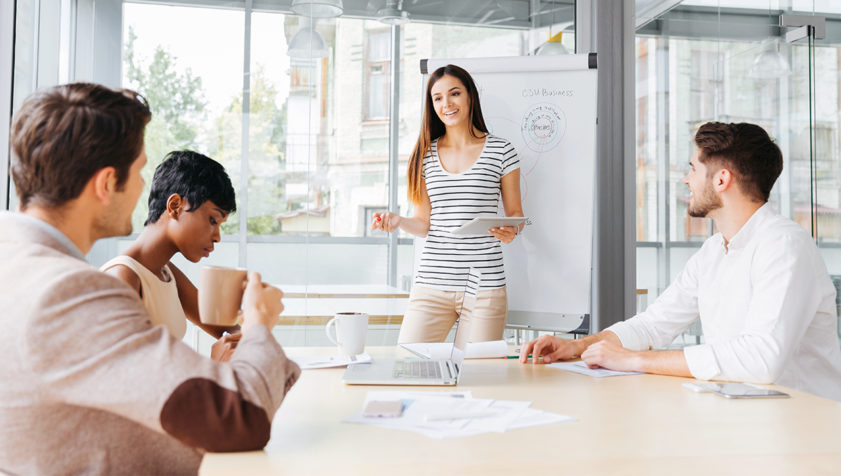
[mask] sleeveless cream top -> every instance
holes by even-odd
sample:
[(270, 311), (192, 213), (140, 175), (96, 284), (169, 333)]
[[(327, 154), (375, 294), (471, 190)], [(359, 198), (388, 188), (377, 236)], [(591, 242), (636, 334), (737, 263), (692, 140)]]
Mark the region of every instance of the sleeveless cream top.
[(167, 279), (163, 281), (139, 262), (128, 256), (120, 255), (109, 261), (99, 269), (105, 271), (117, 265), (123, 265), (133, 270), (140, 280), (141, 284), (143, 302), (149, 314), (153, 325), (164, 325), (172, 335), (178, 339), (183, 339), (186, 332), (186, 317), (179, 299), (175, 280), (168, 266), (164, 265), (163, 272)]

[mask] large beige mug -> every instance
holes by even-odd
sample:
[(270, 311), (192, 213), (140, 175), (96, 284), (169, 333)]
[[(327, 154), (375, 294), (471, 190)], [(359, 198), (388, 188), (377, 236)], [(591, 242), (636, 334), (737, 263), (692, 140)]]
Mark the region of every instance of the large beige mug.
[(365, 341), (368, 325), (368, 315), (365, 313), (349, 312), (339, 312), (326, 324), (325, 329), (326, 334), (329, 340), (338, 346), (340, 354), (350, 356), (361, 354), (364, 350)]
[(236, 324), (237, 316), (241, 307), (243, 294), (247, 278), (247, 270), (239, 268), (231, 268), (212, 266), (201, 266), (200, 273), (198, 295), (199, 312), (201, 323), (217, 326), (232, 326)]

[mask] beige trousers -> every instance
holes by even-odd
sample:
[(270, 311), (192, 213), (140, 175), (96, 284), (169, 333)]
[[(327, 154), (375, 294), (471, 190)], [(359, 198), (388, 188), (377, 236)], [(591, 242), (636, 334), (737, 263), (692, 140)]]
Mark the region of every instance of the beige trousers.
[[(397, 343), (432, 342), (443, 342), (459, 316), (464, 298), (464, 291), (444, 291), (414, 284), (412, 288)], [(470, 325), (469, 340), (475, 342), (498, 340), (502, 339), (507, 316), (507, 289), (503, 288), (479, 291), (472, 315), (466, 312), (462, 318)]]

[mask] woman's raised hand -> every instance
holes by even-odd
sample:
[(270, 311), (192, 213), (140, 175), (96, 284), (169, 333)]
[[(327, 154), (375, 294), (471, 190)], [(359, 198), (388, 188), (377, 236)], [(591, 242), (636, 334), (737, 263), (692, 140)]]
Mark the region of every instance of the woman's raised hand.
[(371, 226), (372, 230), (380, 229), (386, 232), (392, 232), (399, 228), (399, 226), (402, 217), (395, 213), (388, 212), (384, 213), (373, 213), (373, 222)]

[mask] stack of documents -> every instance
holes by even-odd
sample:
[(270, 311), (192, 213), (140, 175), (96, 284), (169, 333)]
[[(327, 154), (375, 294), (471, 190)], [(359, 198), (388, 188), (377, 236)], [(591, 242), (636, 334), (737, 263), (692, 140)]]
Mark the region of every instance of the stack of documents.
[(486, 433), (501, 433), (512, 429), (574, 421), (572, 417), (550, 413), (528, 408), (531, 402), (525, 401), (510, 401), (486, 399), (474, 399), (470, 391), (450, 392), (395, 391), (369, 391), (366, 397), (363, 408), (371, 401), (400, 401), (404, 404), (402, 416), (394, 418), (364, 417), (361, 410), (342, 421), (352, 423), (360, 423), (385, 428), (410, 431), (434, 438), (450, 438), (468, 436)]

